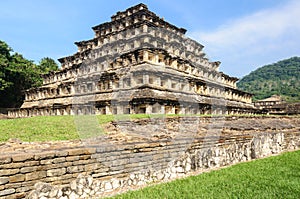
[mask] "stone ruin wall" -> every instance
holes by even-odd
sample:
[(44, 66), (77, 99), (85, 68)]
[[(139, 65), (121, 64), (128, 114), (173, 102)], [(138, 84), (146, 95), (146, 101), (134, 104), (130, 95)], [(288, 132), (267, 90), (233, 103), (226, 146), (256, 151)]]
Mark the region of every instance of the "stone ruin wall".
[[(285, 151), (299, 149), (300, 143), (299, 118), (270, 118), (264, 117), (256, 119), (250, 118), (232, 118), (222, 121), (217, 119), (212, 128), (206, 128), (207, 132), (193, 137), (187, 136), (178, 136), (173, 139), (169, 137), (172, 133), (170, 127), (178, 128), (179, 119), (171, 118), (163, 122), (170, 126), (166, 127), (167, 133), (156, 135), (157, 139), (148, 140), (142, 139), (125, 139), (119, 138), (119, 144), (99, 141), (95, 140), (84, 143), (80, 141), (64, 141), (60, 144), (50, 143), (38, 144), (30, 150), (26, 150), (27, 143), (10, 143), (2, 144), (3, 153), (0, 157), (0, 198), (89, 198), (106, 196), (142, 186), (155, 182), (168, 181), (180, 177), (188, 176), (195, 172), (200, 173), (204, 171), (237, 163), (265, 157)], [(124, 122), (118, 124), (124, 132), (132, 130), (142, 125), (147, 128), (159, 124), (156, 119), (131, 122)], [(198, 128), (203, 132), (211, 119), (207, 118), (188, 118), (184, 120), (187, 130)], [(223, 124), (223, 131), (217, 136), (212, 132), (218, 132), (218, 124)], [(15, 153), (7, 153), (12, 145), (16, 145)]]

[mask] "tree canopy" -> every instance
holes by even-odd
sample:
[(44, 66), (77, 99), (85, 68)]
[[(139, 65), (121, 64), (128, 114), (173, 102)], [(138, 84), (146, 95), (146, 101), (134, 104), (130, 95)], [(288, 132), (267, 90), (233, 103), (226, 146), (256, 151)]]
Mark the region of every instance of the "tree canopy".
[(32, 61), (28, 60), (18, 53), (13, 53), (13, 50), (5, 42), (0, 40), (0, 108), (13, 108), (20, 107), (24, 99), (24, 91), (27, 89), (40, 86), (42, 83), (42, 79), (41, 75), (49, 73), (50, 71), (57, 70), (58, 66), (54, 60), (48, 57), (44, 58), (37, 65)]
[(291, 57), (293, 58), (286, 59), (273, 64), (263, 66), (252, 72), (241, 79), (237, 84), (238, 88), (239, 88), (248, 92), (255, 94), (254, 99), (255, 100), (263, 99), (275, 94), (280, 95), (286, 100), (291, 102), (300, 101), (300, 57)]

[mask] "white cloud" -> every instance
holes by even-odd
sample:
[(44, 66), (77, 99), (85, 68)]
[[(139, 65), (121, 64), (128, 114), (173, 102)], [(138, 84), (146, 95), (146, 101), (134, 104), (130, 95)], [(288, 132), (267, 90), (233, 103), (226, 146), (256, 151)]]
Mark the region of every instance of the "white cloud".
[[(223, 62), (225, 72), (227, 71), (235, 75), (240, 76), (244, 75), (254, 69), (248, 66), (260, 66), (269, 62), (274, 62), (283, 58), (286, 58), (291, 56), (300, 55), (300, 1), (296, 0), (291, 0), (280, 6), (271, 9), (263, 10), (241, 18), (230, 21), (211, 32), (202, 32), (200, 31), (191, 33), (191, 36), (206, 46), (205, 50), (210, 58), (219, 59)], [(237, 66), (240, 69), (237, 71)]]

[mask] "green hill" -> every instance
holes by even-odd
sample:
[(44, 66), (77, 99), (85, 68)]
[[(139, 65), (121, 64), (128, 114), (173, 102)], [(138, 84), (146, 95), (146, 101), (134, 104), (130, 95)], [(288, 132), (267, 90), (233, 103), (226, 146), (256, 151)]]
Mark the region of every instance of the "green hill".
[(237, 84), (238, 88), (245, 91), (255, 94), (254, 99), (252, 100), (256, 100), (263, 99), (269, 97), (274, 94), (280, 95), (284, 97), (286, 101), (293, 102), (300, 101), (300, 57), (291, 57), (293, 58), (286, 59), (273, 64), (263, 66), (252, 72), (241, 79), (239, 81)]

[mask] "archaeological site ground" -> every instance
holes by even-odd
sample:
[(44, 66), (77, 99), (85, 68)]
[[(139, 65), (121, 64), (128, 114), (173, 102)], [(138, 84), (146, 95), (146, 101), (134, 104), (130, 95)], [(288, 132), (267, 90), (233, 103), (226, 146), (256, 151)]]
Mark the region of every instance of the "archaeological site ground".
[[(175, 181), (117, 197), (126, 198), (206, 198), (210, 196), (216, 198), (252, 198), (262, 193), (262, 197), (279, 198), (285, 195), (292, 197), (300, 193), (299, 164), (296, 164), (299, 157), (300, 137), (300, 117), (296, 115), (269, 115), (252, 104), (252, 94), (238, 89), (236, 83), (238, 79), (225, 74), (219, 70), (220, 62), (207, 59), (203, 50), (204, 46), (186, 36), (186, 30), (173, 25), (149, 10), (145, 4), (138, 4), (112, 16), (111, 21), (92, 27), (95, 34), (94, 38), (76, 43), (78, 50), (75, 54), (59, 59), (61, 68), (43, 76), (43, 84), (39, 87), (26, 90), (24, 102), (20, 108), (8, 111), (7, 119), (0, 120), (0, 198), (56, 198), (65, 199), (106, 197), (163, 182)], [(258, 159), (280, 154), (288, 151), (296, 151), (258, 161)], [(232, 167), (209, 173), (201, 174), (208, 171), (219, 169), (240, 163)], [(201, 175), (179, 180), (175, 179), (196, 175)], [(212, 190), (205, 195), (203, 190)]]

